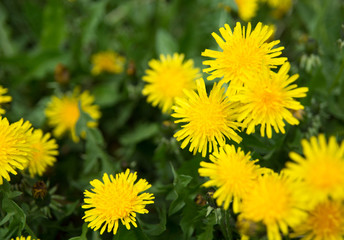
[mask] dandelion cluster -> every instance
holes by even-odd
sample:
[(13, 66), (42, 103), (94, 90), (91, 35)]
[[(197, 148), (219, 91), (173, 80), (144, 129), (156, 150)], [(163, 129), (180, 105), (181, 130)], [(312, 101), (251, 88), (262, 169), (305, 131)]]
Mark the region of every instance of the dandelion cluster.
[[(243, 27), (238, 22), (233, 31), (226, 23), (225, 28), (220, 28), (221, 37), (214, 33), (213, 36), (223, 51), (205, 50), (201, 55), (215, 59), (207, 60), (202, 63), (210, 66), (203, 71), (211, 74), (207, 80), (212, 80), (216, 78), (221, 78), (220, 84), (228, 84), (226, 94), (231, 102), (238, 102), (238, 116), (237, 121), (242, 123), (242, 128), (245, 129), (247, 134), (255, 133), (255, 128), (260, 125), (260, 132), (262, 136), (272, 137), (272, 128), (277, 133), (281, 132), (285, 134), (285, 122), (294, 125), (300, 123), (290, 112), (290, 110), (299, 110), (304, 108), (295, 98), (301, 98), (306, 96), (308, 88), (304, 87), (299, 88), (294, 82), (299, 76), (296, 74), (290, 77), (288, 73), (290, 69), (290, 64), (285, 57), (279, 57), (282, 53), (283, 47), (277, 47), (278, 41), (267, 42), (273, 31), (269, 26), (258, 23), (253, 30), (249, 22), (247, 28)], [(278, 73), (272, 70), (280, 66)]]
[[(0, 121), (0, 240), (39, 240), (36, 236), (48, 239), (176, 239), (336, 240), (344, 239), (344, 134), (343, 129), (344, 113), (340, 107), (343, 102), (344, 63), (343, 58), (344, 39), (339, 33), (340, 23), (344, 21), (342, 0), (323, 1), (302, 0), (157, 1), (117, 1), (68, 0), (64, 2), (52, 1), (23, 4), (6, 2), (1, 8), (0, 78)], [(17, 20), (16, 9), (23, 13)], [(100, 51), (95, 49), (119, 49)], [(288, 14), (284, 20), (277, 19)]]
[[(239, 226), (246, 222), (263, 223), (266, 227), (267, 235), (269, 240), (280, 240), (284, 234), (293, 237), (302, 237), (302, 239), (341, 239), (344, 234), (344, 203), (343, 188), (344, 140), (339, 146), (333, 136), (327, 145), (324, 134), (317, 137), (312, 137), (310, 141), (302, 140), (303, 151), (305, 157), (293, 152), (290, 153), (290, 157), (293, 161), (287, 163), (286, 167), (280, 173), (276, 173), (269, 169), (263, 168), (256, 164), (258, 160), (251, 160), (249, 154), (244, 154), (240, 148), (236, 151), (234, 146), (227, 145), (217, 153), (210, 155), (211, 163), (202, 162), (199, 170), (200, 176), (209, 178), (203, 187), (213, 187), (217, 189), (213, 196), (216, 200), (218, 205), (226, 210), (231, 206), (234, 212), (239, 213), (238, 222)], [(243, 239), (248, 239), (250, 233), (242, 230)]]
[[(268, 42), (273, 30), (259, 22), (253, 30), (249, 22), (246, 29), (238, 22), (233, 31), (227, 24), (220, 29), (221, 37), (214, 33), (212, 34), (222, 51), (205, 50), (201, 55), (213, 58), (202, 63), (210, 66), (202, 71), (210, 74), (208, 80), (220, 79), (218, 83), (214, 83), (208, 96), (203, 79), (197, 79), (197, 90), (184, 89), (184, 96), (176, 98), (171, 116), (175, 118), (175, 123), (182, 123), (181, 128), (174, 135), (184, 149), (190, 143), (189, 150), (194, 153), (200, 152), (204, 158), (210, 152), (210, 162), (202, 161), (199, 170), (200, 176), (209, 178), (202, 186), (216, 188), (213, 197), (218, 205), (228, 211), (230, 207), (238, 214), (238, 221), (265, 224), (268, 240), (281, 240), (283, 235), (320, 239), (336, 239), (343, 234), (344, 165), (343, 164), (344, 144), (339, 146), (333, 136), (327, 146), (324, 135), (311, 138), (310, 142), (302, 140), (305, 158), (296, 153), (291, 153), (290, 158), (295, 161), (290, 163), (279, 173), (259, 166), (258, 160), (252, 160), (249, 152), (245, 154), (241, 149), (227, 144), (227, 139), (238, 143), (242, 140), (238, 133), (240, 129), (251, 135), (260, 125), (260, 136), (271, 138), (274, 132), (284, 134), (286, 124), (297, 125), (300, 121), (291, 113), (304, 109), (303, 105), (295, 99), (306, 97), (307, 87), (298, 87), (295, 83), (299, 74), (289, 75), (290, 65), (286, 58), (280, 56), (284, 47), (278, 47), (279, 41)], [(325, 211), (329, 212), (329, 217), (321, 218)], [(243, 239), (249, 237), (247, 233), (241, 232)]]
[[(292, 115), (291, 111), (303, 110), (303, 105), (295, 99), (305, 97), (309, 88), (299, 87), (294, 83), (298, 77), (297, 73), (289, 77), (290, 64), (285, 57), (280, 57), (283, 47), (277, 47), (279, 41), (267, 42), (273, 31), (271, 27), (258, 23), (252, 31), (251, 22), (246, 27), (237, 22), (233, 32), (228, 24), (219, 29), (222, 37), (213, 32), (213, 36), (223, 51), (217, 51), (206, 49), (201, 55), (215, 59), (203, 61), (203, 65), (210, 65), (202, 71), (210, 74), (208, 80), (220, 79), (218, 83), (214, 84), (209, 96), (202, 78), (197, 80), (197, 90), (190, 89), (186, 86), (182, 87), (171, 82), (168, 86), (168, 91), (173, 93), (176, 89), (184, 95), (176, 97), (171, 116), (175, 118), (175, 123), (183, 123), (182, 128), (174, 136), (178, 141), (182, 141), (181, 146), (183, 148), (190, 144), (189, 150), (194, 153), (201, 152), (203, 157), (208, 153), (217, 152), (219, 146), (224, 146), (228, 139), (240, 144), (241, 138), (237, 132), (244, 130), (248, 134), (255, 133), (256, 127), (260, 126), (260, 136), (272, 137), (273, 130), (277, 133), (285, 133), (285, 124), (298, 125), (299, 121)], [(155, 95), (165, 95), (166, 84), (163, 88), (150, 88)], [(165, 79), (173, 76), (169, 71), (165, 70)], [(159, 62), (155, 61), (150, 64), (160, 69)], [(157, 76), (156, 72), (150, 70), (146, 71), (153, 76)], [(272, 70), (280, 66), (277, 72)], [(158, 104), (158, 98), (156, 100), (154, 104)], [(172, 105), (172, 99), (168, 105)]]
[(22, 119), (15, 123), (11, 123), (5, 118), (0, 118), (0, 185), (3, 184), (3, 178), (10, 182), (10, 177), (9, 173), (16, 175), (18, 170), (22, 170), (27, 169), (32, 177), (36, 175), (42, 176), (48, 166), (52, 166), (56, 159), (57, 153), (58, 155), (57, 146), (54, 139), (49, 140), (50, 136), (48, 133), (43, 136), (42, 130), (38, 129), (33, 130), (31, 123)]
[(305, 237), (301, 239), (341, 239), (344, 235), (344, 181), (344, 140), (339, 146), (334, 136), (330, 137), (328, 143), (324, 135), (320, 134), (319, 136), (310, 138), (310, 140), (302, 140), (303, 156), (294, 152), (289, 153), (292, 161), (287, 163), (285, 173), (293, 179), (302, 185), (303, 194), (309, 196), (308, 204), (313, 208), (308, 213), (308, 218), (295, 228), (295, 236)]

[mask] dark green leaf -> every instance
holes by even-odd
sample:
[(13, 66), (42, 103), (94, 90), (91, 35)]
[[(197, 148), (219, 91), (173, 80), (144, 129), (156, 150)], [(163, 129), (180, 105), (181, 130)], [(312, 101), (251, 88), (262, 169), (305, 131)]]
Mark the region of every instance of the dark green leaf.
[(60, 0), (49, 0), (47, 4), (44, 9), (43, 20), (43, 30), (42, 30), (40, 46), (45, 50), (58, 50), (63, 42), (65, 38), (66, 34), (66, 26), (64, 16), (65, 15), (63, 5)]

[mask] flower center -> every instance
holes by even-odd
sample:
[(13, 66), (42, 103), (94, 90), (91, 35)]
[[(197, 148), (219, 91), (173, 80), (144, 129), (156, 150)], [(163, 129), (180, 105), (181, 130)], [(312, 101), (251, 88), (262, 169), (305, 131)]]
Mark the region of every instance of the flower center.
[(266, 55), (258, 45), (257, 47), (257, 43), (249, 39), (241, 39), (243, 38), (233, 41), (231, 45), (224, 49), (223, 51), (225, 58), (225, 62), (226, 66), (238, 76), (243, 74), (245, 75), (248, 73), (257, 73), (261, 68), (264, 62), (264, 56)]
[(62, 120), (64, 124), (70, 128), (73, 128), (77, 122), (80, 116), (80, 112), (78, 106), (78, 101), (66, 100), (63, 111), (61, 115)]
[(280, 110), (282, 103), (282, 98), (279, 90), (277, 89), (273, 86), (266, 86), (259, 89), (257, 88), (255, 91), (254, 101), (256, 102), (256, 109), (260, 112), (275, 112), (279, 110)]
[(159, 74), (159, 78), (162, 78), (157, 81), (156, 82), (158, 91), (160, 91), (163, 96), (170, 97), (170, 98), (181, 97), (183, 94), (183, 89), (187, 87), (186, 82), (188, 79), (183, 72), (181, 68), (175, 69), (177, 68), (165, 68), (160, 71), (164, 74)]
[(235, 194), (239, 194), (241, 195), (245, 193), (247, 189), (249, 189), (252, 184), (253, 180), (256, 176), (252, 170), (253, 170), (252, 166), (248, 163), (245, 162), (245, 157), (237, 156), (230, 157), (228, 156), (222, 156), (225, 158), (233, 158), (222, 162), (221, 163), (218, 168), (218, 174), (222, 186), (222, 183), (226, 187), (230, 188)]
[(119, 184), (113, 184), (104, 187), (100, 204), (93, 204), (100, 207), (102, 212), (106, 213), (108, 216), (114, 220), (122, 218), (128, 217), (131, 212), (133, 212), (133, 207), (137, 199), (137, 194), (134, 193), (132, 188), (130, 185), (124, 186), (119, 186)]
[(214, 136), (214, 132), (221, 131), (221, 129), (226, 127), (227, 118), (227, 114), (223, 111), (223, 107), (221, 103), (217, 103), (209, 101), (206, 101), (194, 106), (191, 110), (190, 117), (190, 124), (192, 124), (194, 129), (201, 132), (209, 137)]
[(36, 164), (42, 160), (44, 151), (43, 146), (42, 144), (38, 142), (39, 143), (32, 144), (33, 152), (32, 150), (32, 155), (33, 157), (31, 161), (33, 161), (34, 164)]
[(290, 193), (284, 184), (280, 182), (274, 182), (274, 179), (269, 179), (270, 183), (265, 185), (266, 184), (262, 185), (255, 191), (259, 191), (255, 195), (256, 197), (254, 201), (256, 201), (255, 206), (257, 212), (257, 216), (261, 217), (267, 225), (272, 224), (278, 219), (282, 219), (290, 212), (291, 208), (290, 204), (291, 202), (291, 197)]
[(326, 203), (319, 204), (312, 212), (309, 219), (310, 226), (311, 226), (316, 236), (322, 236), (321, 239), (325, 239), (332, 235), (336, 236), (344, 234), (343, 228), (342, 228), (344, 221), (343, 222), (344, 213), (339, 202), (324, 202)]
[(115, 59), (112, 56), (106, 55), (104, 56), (102, 56), (104, 57), (98, 60), (100, 61), (97, 63), (105, 69), (108, 70), (114, 69), (113, 68), (116, 63)]

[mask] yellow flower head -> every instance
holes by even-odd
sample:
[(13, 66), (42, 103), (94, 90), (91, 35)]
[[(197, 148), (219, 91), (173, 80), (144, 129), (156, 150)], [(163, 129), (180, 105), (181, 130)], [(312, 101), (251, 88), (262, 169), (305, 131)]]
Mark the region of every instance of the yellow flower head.
[(287, 61), (280, 69), (278, 73), (276, 73), (269, 71), (259, 76), (253, 81), (245, 85), (232, 99), (241, 102), (239, 109), (240, 114), (237, 121), (243, 121), (243, 126), (247, 128), (247, 133), (249, 134), (255, 131), (256, 125), (261, 125), (260, 131), (262, 136), (265, 136), (265, 130), (269, 139), (272, 135), (272, 126), (277, 133), (281, 132), (285, 133), (284, 125), (285, 126), (284, 120), (292, 125), (296, 125), (300, 123), (289, 110), (297, 110), (305, 108), (297, 101), (293, 98), (298, 98), (305, 97), (308, 90), (308, 88), (304, 87), (298, 88), (296, 84), (292, 84), (298, 77), (297, 73), (289, 78), (288, 72), (290, 68), (290, 64)]
[(233, 32), (227, 23), (225, 27), (220, 28), (220, 31), (222, 38), (215, 33), (211, 33), (222, 50), (223, 51), (217, 51), (206, 49), (201, 55), (215, 59), (203, 61), (203, 65), (208, 65), (210, 66), (202, 71), (212, 74), (206, 79), (210, 80), (223, 77), (223, 82), (231, 82), (231, 88), (240, 87), (248, 81), (250, 81), (268, 69), (276, 67), (278, 65), (282, 65), (287, 59), (283, 57), (277, 57), (281, 54), (284, 47), (275, 47), (279, 42), (278, 40), (268, 43), (266, 42), (272, 34), (272, 30), (268, 26), (264, 26), (259, 22), (253, 31), (251, 31), (251, 23), (248, 22), (247, 29), (241, 27), (240, 21), (238, 22)]
[(292, 0), (262, 0), (263, 2), (267, 2), (270, 7), (274, 9), (273, 13), (274, 17), (279, 18), (281, 18), (284, 14), (288, 12), (292, 6)]
[(164, 113), (170, 112), (172, 106), (175, 102), (175, 97), (183, 97), (183, 90), (193, 90), (196, 86), (195, 81), (200, 75), (200, 71), (198, 68), (194, 68), (194, 62), (190, 59), (183, 63), (184, 55), (175, 53), (173, 56), (160, 54), (160, 60), (153, 59), (149, 63), (150, 69), (146, 70), (146, 75), (142, 78), (147, 83), (142, 91), (143, 95), (148, 96), (147, 101), (154, 106), (159, 106)]
[(183, 141), (181, 147), (184, 148), (191, 142), (189, 151), (193, 151), (194, 155), (197, 152), (202, 152), (202, 156), (206, 155), (207, 151), (211, 152), (213, 151), (217, 152), (218, 145), (223, 146), (226, 142), (226, 137), (233, 140), (238, 143), (243, 139), (233, 130), (238, 130), (239, 123), (236, 121), (237, 115), (236, 108), (236, 104), (232, 104), (225, 95), (223, 88), (215, 83), (208, 98), (203, 78), (201, 78), (196, 81), (197, 85), (197, 92), (188, 90), (185, 91), (185, 98), (176, 98), (176, 104), (172, 109), (176, 112), (171, 115), (177, 119), (174, 123), (187, 123), (173, 136), (179, 141)]
[(292, 227), (298, 225), (306, 216), (306, 212), (302, 210), (306, 208), (307, 201), (297, 183), (288, 178), (284, 175), (279, 175), (275, 173), (267, 174), (260, 176), (252, 189), (243, 198), (241, 211), (242, 210), (240, 217), (244, 219), (251, 220), (255, 222), (262, 222), (266, 225), (268, 238), (270, 240), (281, 240), (280, 230), (285, 236), (288, 232), (288, 226)]
[(344, 140), (339, 147), (334, 136), (330, 137), (328, 145), (324, 135), (321, 134), (317, 137), (311, 137), (310, 141), (304, 140), (301, 141), (304, 157), (294, 152), (290, 152), (290, 158), (295, 162), (289, 162), (287, 163), (285, 172), (293, 178), (302, 181), (306, 189), (305, 191), (311, 196), (314, 203), (323, 201), (329, 197), (336, 199), (344, 199)]
[(58, 146), (56, 143), (55, 139), (50, 139), (50, 133), (43, 134), (43, 130), (37, 129), (33, 131), (29, 141), (32, 149), (32, 159), (28, 163), (27, 167), (32, 178), (36, 173), (38, 176), (42, 176), (48, 166), (52, 166), (56, 160), (56, 155), (59, 155), (57, 150)]
[(123, 72), (124, 65), (125, 63), (125, 58), (117, 53), (112, 51), (103, 51), (105, 52), (100, 52), (92, 56), (92, 65), (93, 63), (92, 74), (94, 75), (98, 75), (103, 72), (105, 72), (117, 74)]
[(18, 237), (14, 238), (16, 239), (12, 238), (10, 239), (12, 240), (38, 240), (40, 239), (35, 239), (30, 236), (26, 237), (22, 236)]
[(258, 8), (258, 0), (235, 0), (236, 3), (238, 7), (238, 11), (239, 15), (242, 20), (247, 21), (251, 20), (252, 18), (256, 16), (256, 12)]
[(237, 151), (233, 145), (226, 145), (220, 148), (219, 153), (214, 153), (209, 157), (212, 163), (202, 162), (200, 164), (199, 173), (201, 177), (209, 177), (211, 179), (202, 186), (209, 187), (213, 186), (218, 188), (212, 197), (217, 198), (217, 204), (220, 205), (224, 204), (224, 209), (227, 210), (231, 201), (234, 197), (233, 204), (234, 212), (238, 212), (241, 199), (253, 186), (258, 176), (262, 173), (262, 169), (257, 165), (254, 164), (259, 160), (251, 160), (250, 153), (245, 154), (239, 147)]
[(1, 104), (8, 103), (12, 101), (12, 97), (11, 96), (7, 96), (5, 95), (8, 91), (8, 89), (4, 88), (1, 86), (0, 87), (0, 115), (5, 113), (5, 111), (2, 107), (1, 109)]
[(61, 137), (65, 132), (69, 131), (74, 142), (78, 142), (79, 138), (76, 134), (76, 124), (80, 117), (79, 102), (82, 111), (90, 116), (94, 120), (87, 123), (88, 127), (94, 127), (97, 125), (97, 121), (100, 117), (101, 114), (97, 105), (93, 105), (94, 97), (90, 95), (88, 91), (85, 91), (80, 94), (79, 89), (75, 88), (72, 94), (66, 94), (60, 98), (54, 95), (46, 108), (45, 113), (48, 119), (48, 123), (55, 128), (53, 132), (56, 137)]
[(16, 123), (10, 124), (6, 118), (0, 118), (0, 185), (3, 184), (3, 178), (10, 182), (10, 177), (9, 172), (15, 175), (17, 174), (16, 169), (23, 170), (28, 161), (32, 160), (32, 150), (28, 142), (32, 129), (31, 128), (31, 124), (27, 121), (24, 123), (22, 119)]
[(310, 239), (317, 240), (330, 240), (343, 239), (344, 233), (344, 207), (342, 201), (335, 201), (327, 200), (324, 202), (320, 203), (310, 212), (307, 218), (303, 223), (298, 226), (294, 228), (294, 236), (303, 236), (300, 240), (306, 240)]
[(103, 182), (96, 179), (89, 183), (94, 187), (91, 191), (86, 190), (84, 193), (85, 197), (85, 203), (82, 207), (86, 209), (84, 218), (85, 222), (89, 222), (88, 226), (96, 231), (101, 227), (100, 235), (107, 229), (107, 231), (116, 234), (118, 227), (119, 219), (128, 230), (130, 229), (130, 223), (135, 227), (137, 227), (136, 220), (136, 213), (143, 214), (148, 213), (148, 209), (145, 209), (146, 204), (153, 204), (154, 195), (150, 193), (140, 193), (152, 187), (146, 180), (140, 179), (135, 183), (137, 176), (136, 172), (131, 174), (128, 168), (125, 173), (116, 174), (115, 179), (112, 175), (108, 176), (105, 172), (103, 176)]

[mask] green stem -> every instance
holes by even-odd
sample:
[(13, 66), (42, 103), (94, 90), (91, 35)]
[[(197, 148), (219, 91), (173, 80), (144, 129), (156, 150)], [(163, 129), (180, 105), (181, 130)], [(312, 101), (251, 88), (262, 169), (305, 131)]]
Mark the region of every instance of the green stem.
[(225, 239), (229, 240), (233, 240), (232, 230), (229, 218), (230, 218), (230, 214), (229, 211), (223, 210), (221, 210), (223, 219), (222, 218), (221, 224), (221, 228), (223, 233), (225, 237)]

